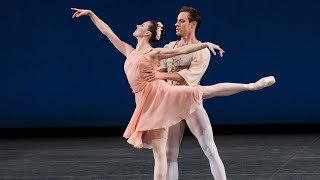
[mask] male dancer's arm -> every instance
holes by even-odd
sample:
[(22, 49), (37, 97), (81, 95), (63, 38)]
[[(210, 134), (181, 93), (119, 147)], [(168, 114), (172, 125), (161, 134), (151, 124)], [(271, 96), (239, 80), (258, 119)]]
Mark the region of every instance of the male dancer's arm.
[[(156, 71), (150, 66), (146, 64), (141, 64), (140, 68), (143, 73), (142, 75), (145, 80), (150, 82), (156, 80), (156, 79), (169, 80), (180, 82), (184, 82), (184, 81), (183, 77), (176, 72), (168, 72), (168, 68), (167, 66), (166, 59), (161, 59), (163, 60), (160, 60), (158, 69)], [(176, 41), (174, 41), (167, 44), (163, 47), (169, 49), (173, 48), (176, 43)]]
[(145, 80), (150, 81), (157, 80), (155, 79), (170, 80), (175, 81), (183, 83), (187, 85), (197, 85), (204, 74), (209, 64), (210, 58), (210, 51), (207, 49), (202, 49), (202, 50), (195, 52), (193, 56), (193, 59), (188, 69), (184, 69), (180, 71), (176, 72), (162, 72), (166, 70), (165, 59), (160, 62), (159, 72), (155, 71), (150, 68), (146, 67), (144, 72)]
[(177, 72), (156, 72), (154, 73), (159, 75), (155, 75), (159, 77), (155, 79), (170, 80), (184, 83), (185, 81), (185, 79)]

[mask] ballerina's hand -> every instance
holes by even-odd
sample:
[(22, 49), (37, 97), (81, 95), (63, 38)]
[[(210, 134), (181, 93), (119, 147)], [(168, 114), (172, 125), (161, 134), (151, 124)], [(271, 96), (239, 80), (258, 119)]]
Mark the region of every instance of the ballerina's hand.
[(73, 15), (72, 18), (78, 18), (82, 16), (87, 15), (90, 13), (90, 10), (82, 9), (75, 8), (71, 8), (71, 10), (76, 11)]
[(220, 57), (221, 57), (224, 55), (222, 54), (226, 52), (217, 45), (212, 43), (208, 43), (208, 47), (212, 52), (215, 56), (216, 54), (215, 50), (218, 50), (220, 53)]

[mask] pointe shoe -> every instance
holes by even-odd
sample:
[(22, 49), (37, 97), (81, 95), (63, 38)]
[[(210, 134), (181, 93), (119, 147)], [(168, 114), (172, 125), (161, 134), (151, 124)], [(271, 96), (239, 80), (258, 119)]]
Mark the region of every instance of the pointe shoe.
[(268, 87), (272, 85), (276, 82), (274, 76), (270, 76), (262, 78), (261, 79), (254, 83), (252, 83), (248, 84), (248, 90), (258, 90)]

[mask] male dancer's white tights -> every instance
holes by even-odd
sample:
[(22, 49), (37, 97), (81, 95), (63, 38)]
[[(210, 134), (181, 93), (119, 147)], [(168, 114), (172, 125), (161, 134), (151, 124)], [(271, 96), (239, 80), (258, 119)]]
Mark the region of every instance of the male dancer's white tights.
[(218, 151), (214, 141), (213, 134), (209, 118), (205, 110), (201, 104), (196, 109), (191, 115), (186, 118), (186, 121), (181, 121), (180, 123), (170, 127), (168, 131), (169, 135), (167, 143), (167, 159), (168, 165), (167, 180), (178, 180), (178, 159), (179, 149), (183, 135), (184, 130), (186, 122), (189, 128), (193, 134), (197, 139), (204, 153), (209, 161), (211, 172), (215, 180), (226, 180), (226, 175), (224, 166), (222, 161), (218, 153)]
[[(224, 166), (222, 161), (220, 157), (216, 146), (214, 141), (213, 134), (209, 118), (205, 110), (202, 105), (197, 106), (195, 111), (186, 118), (186, 121), (181, 121), (181, 122), (175, 125), (170, 127), (168, 131), (167, 150), (167, 164), (168, 162), (167, 170), (167, 180), (178, 180), (178, 158), (179, 150), (185, 127), (185, 122), (186, 122), (189, 128), (193, 134), (197, 139), (204, 153), (209, 161), (211, 172), (215, 180), (226, 180), (226, 175)], [(209, 86), (203, 86), (204, 93), (203, 96), (204, 99), (220, 96), (229, 96), (243, 91), (252, 90), (258, 90), (262, 89), (271, 85), (275, 82), (274, 77), (269, 77), (261, 79), (255, 83), (246, 84), (232, 83), (220, 83), (215, 85)]]

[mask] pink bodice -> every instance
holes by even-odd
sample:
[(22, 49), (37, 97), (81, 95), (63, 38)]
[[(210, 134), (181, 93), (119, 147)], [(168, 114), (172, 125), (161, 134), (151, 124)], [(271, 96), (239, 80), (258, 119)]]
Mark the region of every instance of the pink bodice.
[(131, 88), (132, 89), (134, 93), (136, 93), (140, 91), (145, 87), (148, 82), (143, 79), (141, 75), (142, 75), (141, 68), (142, 63), (146, 63), (156, 69), (157, 68), (156, 65), (148, 61), (144, 56), (146, 51), (138, 51), (134, 50), (134, 51), (130, 53), (125, 62), (124, 66), (124, 70)]

